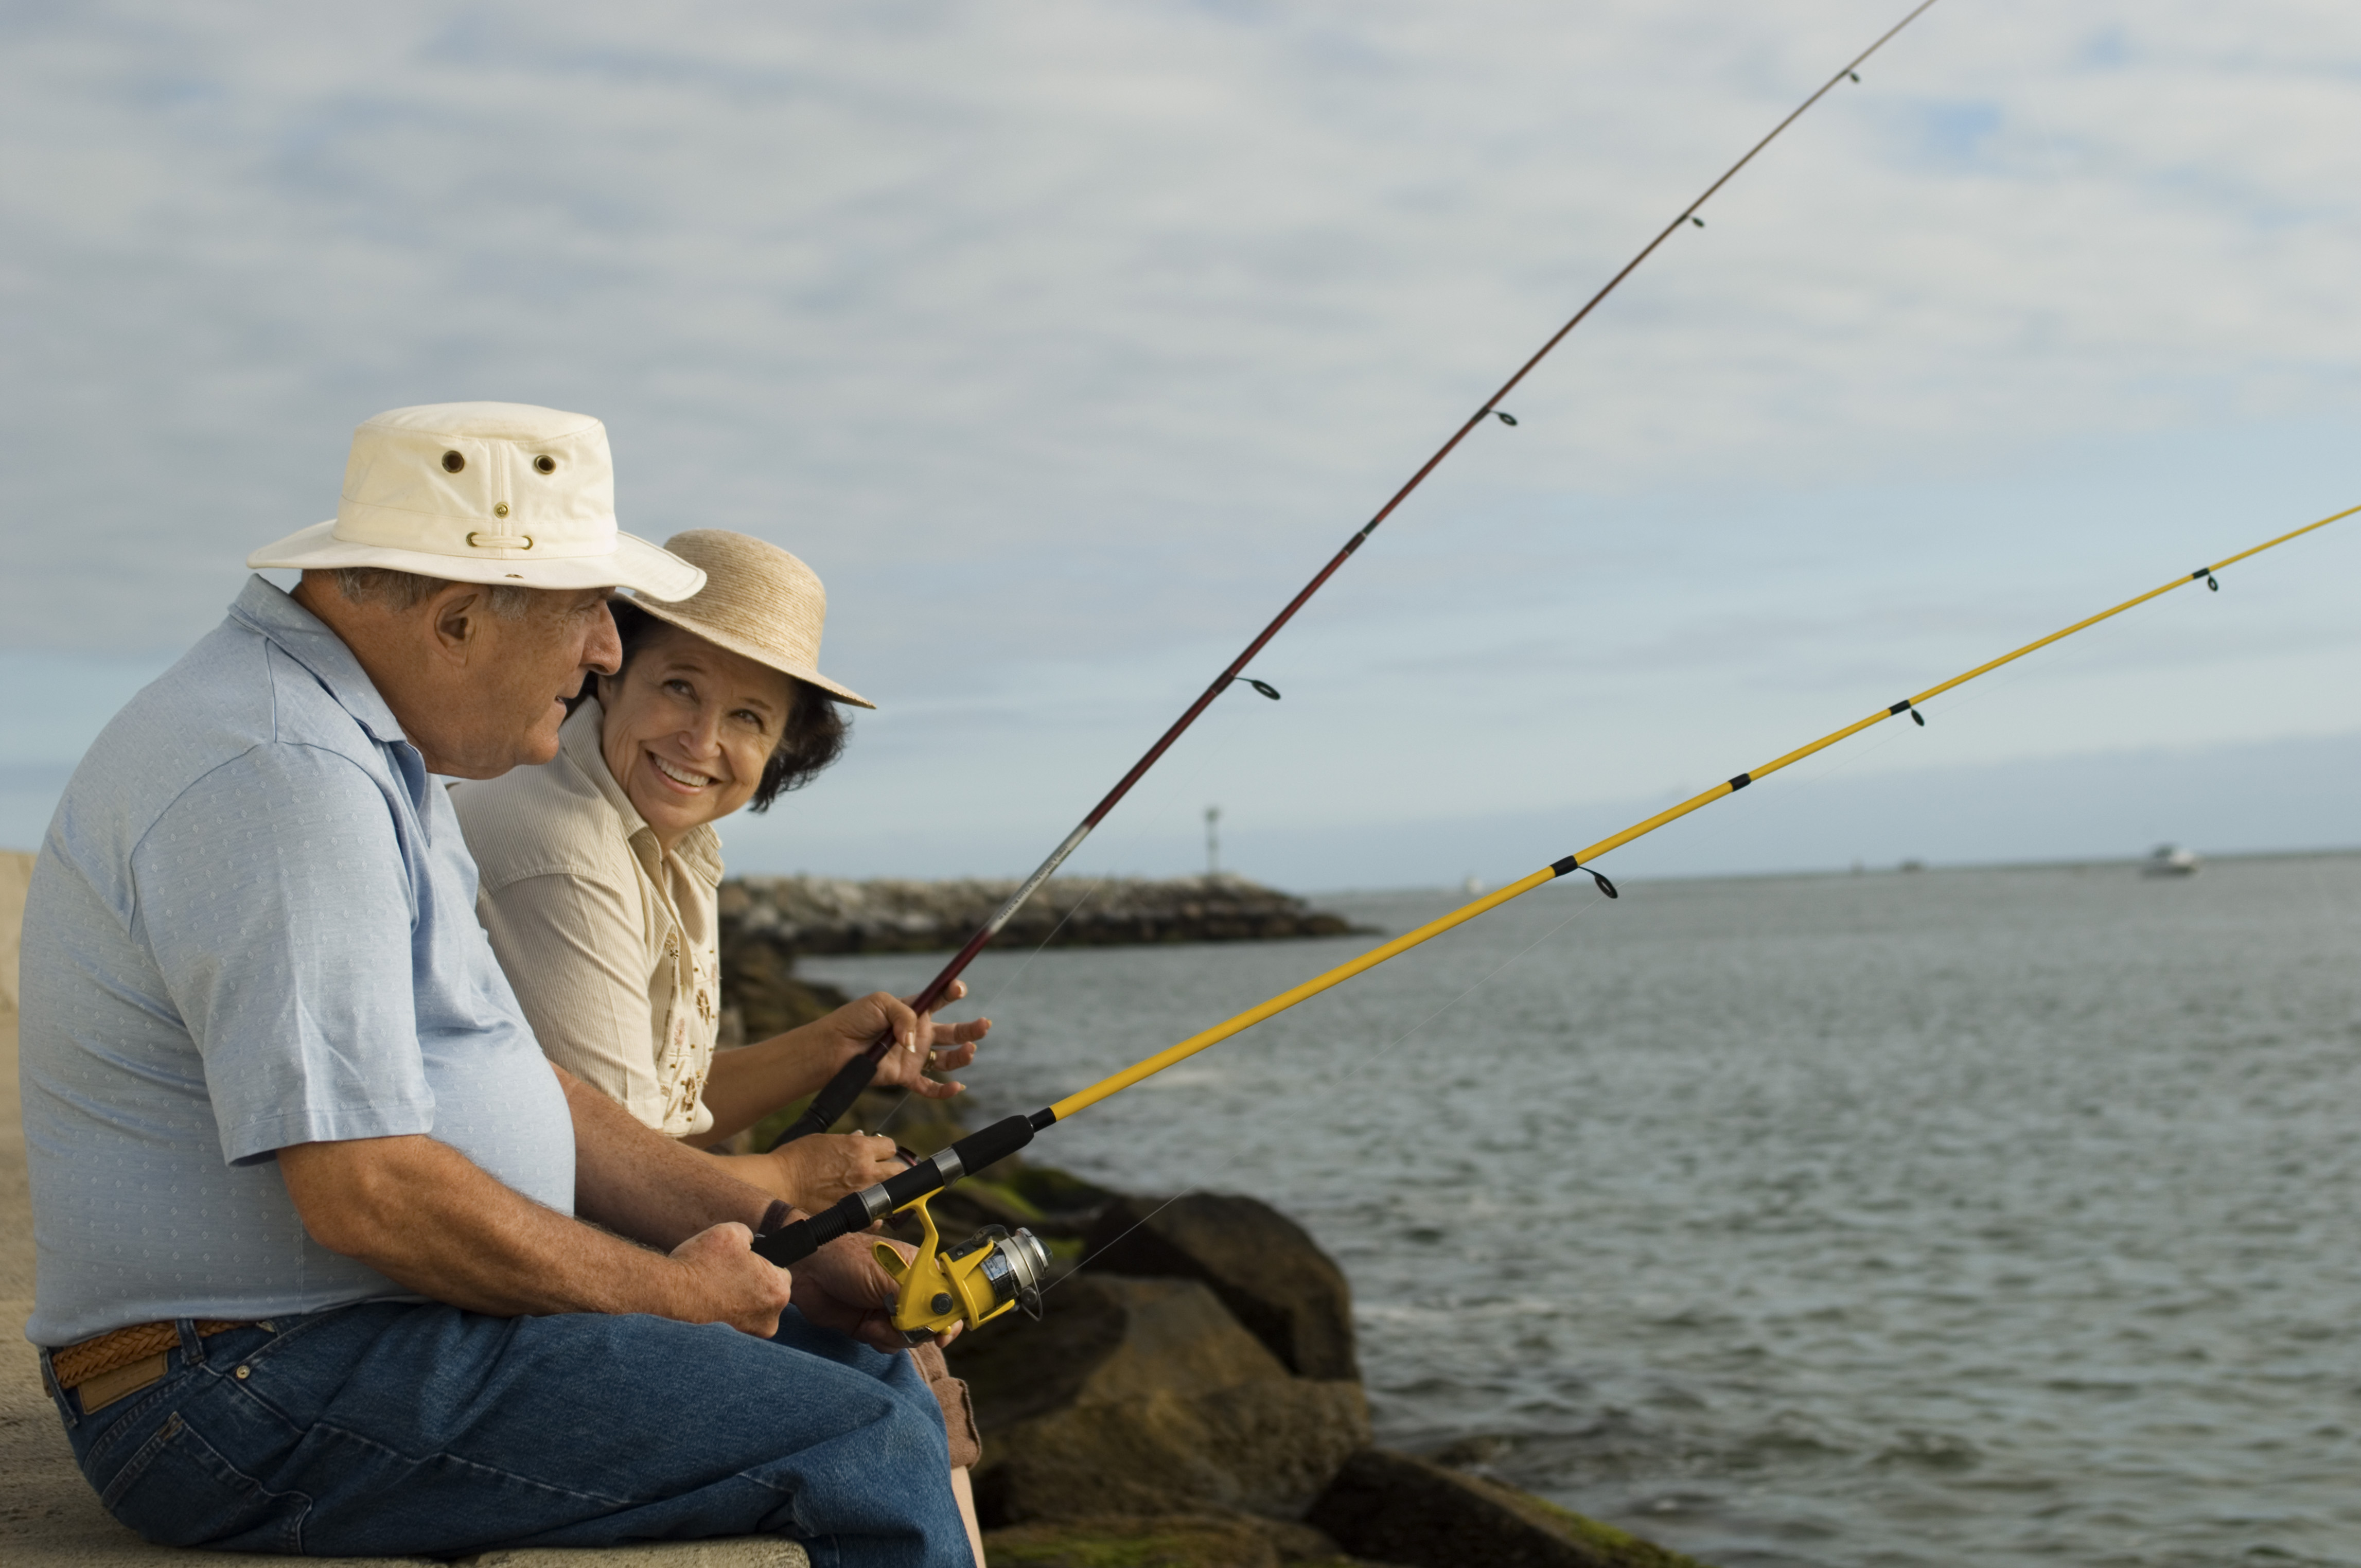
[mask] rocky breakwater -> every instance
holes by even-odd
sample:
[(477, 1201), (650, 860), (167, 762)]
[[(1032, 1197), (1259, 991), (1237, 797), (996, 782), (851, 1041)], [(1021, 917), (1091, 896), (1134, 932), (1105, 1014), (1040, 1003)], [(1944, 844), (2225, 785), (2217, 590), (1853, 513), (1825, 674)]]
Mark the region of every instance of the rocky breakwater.
[[(933, 1203), (946, 1240), (969, 1236), (986, 1224), (1028, 1225), (1050, 1245), (1056, 1270), (1038, 1321), (1011, 1312), (954, 1343), (950, 1360), (974, 1393), (985, 1452), (974, 1482), (994, 1568), (1277, 1568), (1281, 1563), (1393, 1564), (1408, 1568), (1697, 1568), (1678, 1554), (1480, 1477), (1373, 1446), (1345, 1274), (1300, 1226), (1257, 1198), (1193, 1192), (1172, 1200), (1123, 1195), (1016, 1157), (956, 1186)], [(895, 1129), (915, 1148), (939, 1147), (959, 1130), (931, 1106), (917, 1124)]]
[[(829, 954), (957, 948), (1016, 892), (1018, 883), (1000, 880), (862, 881), (797, 876), (733, 878), (720, 889), (724, 946), (760, 942), (790, 953)], [(1038, 890), (997, 938), (1002, 947), (1131, 945), (1207, 941), (1265, 940), (1350, 934), (1356, 928), (1339, 916), (1312, 909), (1303, 900), (1239, 877), (1220, 874), (1165, 880), (1053, 878)]]

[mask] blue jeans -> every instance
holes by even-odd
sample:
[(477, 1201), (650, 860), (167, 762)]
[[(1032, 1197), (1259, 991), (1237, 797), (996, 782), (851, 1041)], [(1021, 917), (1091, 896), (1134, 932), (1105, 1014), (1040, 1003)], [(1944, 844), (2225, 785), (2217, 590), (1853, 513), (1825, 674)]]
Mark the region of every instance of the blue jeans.
[(942, 1415), (907, 1355), (884, 1355), (787, 1312), (774, 1341), (641, 1315), (491, 1318), (441, 1305), (380, 1301), (199, 1336), (185, 1320), (163, 1380), (84, 1415), (77, 1394), (51, 1388), (82, 1472), (115, 1517), (156, 1543), (324, 1556), (458, 1555), (498, 1546), (574, 1546), (768, 1533), (803, 1541), (818, 1568), (968, 1568), (971, 1550), (950, 1486)]

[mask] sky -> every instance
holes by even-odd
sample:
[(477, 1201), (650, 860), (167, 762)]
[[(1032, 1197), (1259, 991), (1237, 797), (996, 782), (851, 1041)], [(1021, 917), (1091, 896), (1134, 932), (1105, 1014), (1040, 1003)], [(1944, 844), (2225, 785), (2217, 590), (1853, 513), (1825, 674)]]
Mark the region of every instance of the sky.
[[(545, 403), (607, 421), (625, 529), (739, 528), (795, 550), (829, 586), (824, 668), (873, 698), (844, 762), (768, 814), (723, 825), (733, 870), (913, 875), (1021, 874), (1055, 843), (1200, 688), (1511, 368), (1739, 154), (1907, 8), (1890, 0), (1372, 3), (612, 5), (14, 5), (0, 23), (0, 844), (33, 847), (77, 758), (114, 709), (221, 618), (249, 549), (332, 514), (351, 426), (385, 407), (475, 398)], [(1610, 299), (1373, 540), (1253, 665), (1281, 702), (1235, 688), (1102, 829), (1075, 867), (1161, 874), (1202, 868), (1202, 811), (1222, 807), (1225, 866), (1305, 889), (1503, 879), (2080, 616), (2361, 499), (2361, 12), (2347, 4), (1942, 0), (1741, 173)], [(2138, 854), (2168, 838), (2215, 852), (2361, 844), (2353, 795), (2320, 782), (2361, 755), (2361, 517), (2084, 634), (1620, 855), (1642, 874)]]

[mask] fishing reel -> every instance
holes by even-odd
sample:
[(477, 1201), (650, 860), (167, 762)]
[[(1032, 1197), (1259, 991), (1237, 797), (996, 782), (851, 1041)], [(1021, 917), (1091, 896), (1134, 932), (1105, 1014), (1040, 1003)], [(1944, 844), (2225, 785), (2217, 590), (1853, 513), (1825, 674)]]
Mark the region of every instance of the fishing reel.
[(959, 1324), (972, 1328), (1017, 1307), (1038, 1321), (1041, 1315), (1041, 1288), (1049, 1263), (1047, 1248), (1029, 1230), (988, 1226), (957, 1245), (945, 1249), (928, 1208), (932, 1192), (907, 1203), (902, 1212), (916, 1212), (924, 1232), (916, 1257), (905, 1260), (896, 1247), (882, 1241), (873, 1245), (875, 1260), (900, 1284), (891, 1321), (910, 1344), (921, 1343)]

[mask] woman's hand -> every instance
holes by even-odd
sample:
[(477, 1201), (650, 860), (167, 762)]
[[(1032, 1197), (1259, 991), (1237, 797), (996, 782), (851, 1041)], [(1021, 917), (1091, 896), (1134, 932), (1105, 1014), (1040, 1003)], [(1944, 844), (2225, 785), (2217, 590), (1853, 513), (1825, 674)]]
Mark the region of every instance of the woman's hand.
[(891, 1138), (859, 1134), (850, 1135), (817, 1134), (778, 1146), (765, 1157), (779, 1168), (779, 1186), (770, 1188), (807, 1212), (818, 1212), (849, 1195), (881, 1182), (906, 1168)]
[[(963, 1084), (927, 1078), (928, 1068), (951, 1072), (966, 1066), (974, 1058), (976, 1044), (990, 1031), (991, 1021), (983, 1018), (954, 1025), (935, 1023), (930, 1014), (920, 1014), (906, 1001), (879, 991), (848, 1003), (819, 1021), (818, 1027), (828, 1031), (837, 1047), (836, 1067), (890, 1029), (894, 1041), (879, 1062), (873, 1082), (882, 1087), (903, 1088), (928, 1099), (947, 1099), (964, 1091)], [(964, 981), (954, 981), (945, 1002), (956, 1002), (968, 994)]]

